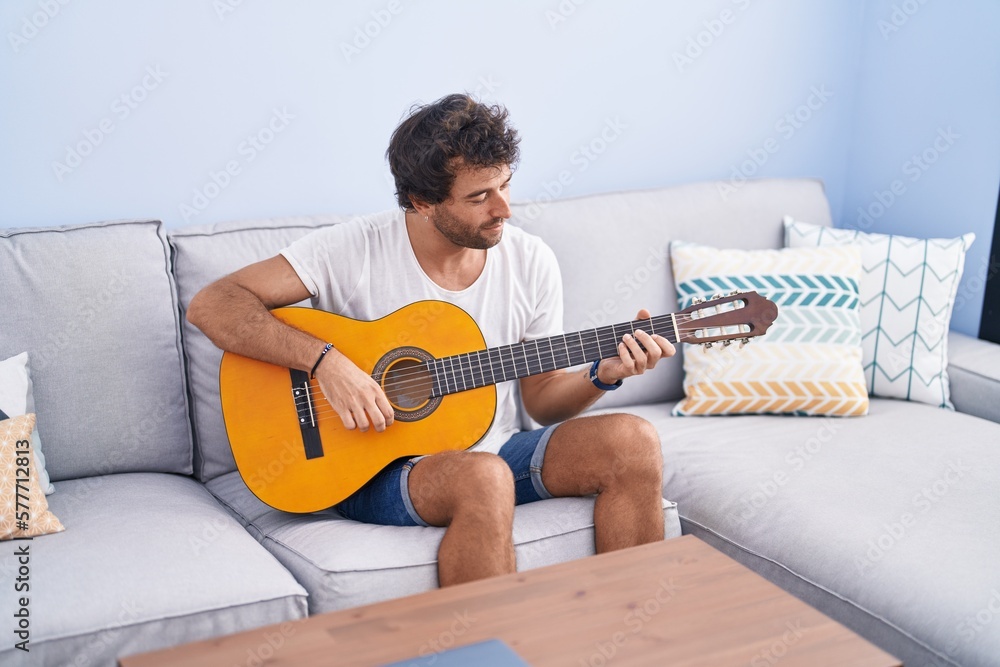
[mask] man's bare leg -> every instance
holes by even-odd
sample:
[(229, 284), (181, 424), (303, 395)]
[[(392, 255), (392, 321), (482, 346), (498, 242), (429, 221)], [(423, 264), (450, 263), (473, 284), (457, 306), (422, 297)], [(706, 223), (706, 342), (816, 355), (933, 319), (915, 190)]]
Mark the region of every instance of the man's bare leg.
[(662, 507), (662, 456), (658, 434), (650, 422), (624, 413), (571, 419), (559, 425), (551, 435), (543, 462), (542, 483), (555, 496), (579, 496), (598, 493), (594, 510), (596, 551), (600, 553), (660, 540), (664, 538), (664, 521)]
[(421, 459), (412, 469), (408, 477), (411, 500), (418, 515), (430, 525), (448, 527), (438, 553), (438, 578), (441, 587), (516, 571), (512, 532), (515, 499), (513, 475), (505, 461), (492, 453), (464, 452), (444, 452)]

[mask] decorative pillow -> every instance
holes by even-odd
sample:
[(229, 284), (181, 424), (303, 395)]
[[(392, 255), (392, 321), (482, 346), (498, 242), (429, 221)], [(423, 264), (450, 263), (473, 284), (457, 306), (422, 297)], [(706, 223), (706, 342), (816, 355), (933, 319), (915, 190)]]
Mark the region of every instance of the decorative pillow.
[(0, 540), (36, 536), (63, 531), (64, 527), (48, 509), (47, 500), (39, 485), (39, 477), (32, 452), (31, 435), (35, 425), (35, 415), (31, 413), (0, 421)]
[[(35, 412), (31, 376), (28, 364), (28, 354), (25, 352), (0, 362), (0, 419)], [(38, 471), (40, 484), (46, 495), (55, 492), (45, 467), (45, 460), (36, 428), (31, 435), (32, 445), (35, 458), (34, 467)]]
[(862, 338), (865, 378), (870, 395), (910, 400), (952, 409), (947, 371), (947, 344), (950, 319), (967, 251), (976, 237), (971, 233), (952, 239), (922, 239), (830, 228), (797, 221), (785, 216), (785, 247), (833, 246), (856, 245), (861, 248), (864, 271), (860, 286)]
[(862, 273), (860, 251), (853, 247), (770, 250), (725, 250), (676, 241), (670, 245), (673, 272), (682, 309), (690, 306), (695, 298), (708, 299), (718, 292), (755, 291), (778, 305), (778, 316), (768, 332), (743, 347), (732, 345), (703, 350), (694, 345), (684, 345), (685, 397), (674, 409), (674, 415), (775, 414), (854, 416), (867, 414), (869, 404), (862, 368), (861, 332), (858, 311), (858, 284)]

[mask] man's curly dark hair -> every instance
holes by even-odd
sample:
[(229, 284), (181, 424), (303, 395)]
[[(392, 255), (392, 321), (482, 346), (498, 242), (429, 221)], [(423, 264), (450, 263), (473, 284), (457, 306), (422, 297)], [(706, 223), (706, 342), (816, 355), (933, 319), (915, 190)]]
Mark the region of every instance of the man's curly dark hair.
[(393, 133), (386, 154), (395, 183), (397, 202), (403, 210), (413, 210), (413, 198), (428, 204), (438, 204), (448, 199), (458, 169), (466, 167), (481, 168), (509, 166), (513, 171), (519, 159), (519, 135), (508, 123), (508, 111), (500, 105), (485, 105), (464, 94), (451, 94), (430, 104), (414, 106)]

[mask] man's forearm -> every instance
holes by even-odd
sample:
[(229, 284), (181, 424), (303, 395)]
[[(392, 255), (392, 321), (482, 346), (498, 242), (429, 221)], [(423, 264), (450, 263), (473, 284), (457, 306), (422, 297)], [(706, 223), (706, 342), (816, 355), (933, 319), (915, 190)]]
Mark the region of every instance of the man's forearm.
[(574, 417), (593, 404), (607, 392), (596, 387), (589, 379), (590, 366), (582, 370), (568, 373), (558, 372), (546, 378), (545, 384), (538, 388), (533, 407), (529, 412), (533, 419), (544, 425), (557, 423)]
[(276, 365), (309, 371), (326, 343), (309, 334), (288, 326), (273, 316), (257, 296), (236, 284), (220, 281), (199, 293), (192, 301), (187, 314), (188, 321), (198, 327), (218, 348)]

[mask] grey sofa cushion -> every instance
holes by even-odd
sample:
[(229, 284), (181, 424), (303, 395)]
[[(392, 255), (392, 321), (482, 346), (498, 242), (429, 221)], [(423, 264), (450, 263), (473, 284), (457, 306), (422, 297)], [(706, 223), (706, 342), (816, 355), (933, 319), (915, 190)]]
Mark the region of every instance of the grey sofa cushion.
[(139, 471), (190, 473), (192, 469), (192, 446), (181, 355), (176, 295), (170, 277), (170, 258), (159, 221), (125, 221), (66, 227), (0, 230), (0, 309), (5, 321), (0, 333), (0, 359), (28, 350), (30, 360), (39, 433), (45, 445), (47, 468), (53, 481), (103, 474)]
[(984, 615), (992, 617), (1000, 585), (997, 555), (1000, 551), (1000, 424), (930, 406), (888, 399), (873, 399), (869, 416), (843, 419), (762, 416), (670, 417), (670, 405), (636, 406), (627, 409), (655, 423), (664, 442), (665, 471), (664, 494), (677, 499), (684, 528), (762, 574), (911, 665), (995, 665), (1000, 652), (1000, 632), (981, 621)]
[[(444, 528), (379, 526), (355, 522), (342, 517), (334, 510), (302, 515), (283, 513), (266, 506), (252, 494), (236, 472), (211, 480), (206, 486), (246, 525), (248, 530), (290, 570), (309, 592), (310, 613), (314, 614), (422, 592), (437, 587), (437, 551)], [(594, 554), (593, 499), (589, 498), (555, 498), (516, 507), (514, 537), (518, 570), (525, 570)], [(664, 501), (665, 537), (680, 536), (680, 527), (675, 503)]]
[[(204, 286), (223, 276), (251, 263), (272, 257), (291, 242), (320, 226), (333, 224), (350, 219), (346, 216), (322, 216), (318, 217), (298, 217), (243, 221), (188, 227), (170, 232), (168, 239), (174, 251), (174, 270), (183, 316), (193, 296)], [(190, 388), (195, 439), (195, 474), (200, 480), (205, 481), (236, 469), (222, 417), (219, 395), (219, 366), (223, 353), (184, 317), (182, 324), (185, 354)]]
[[(781, 248), (783, 240), (782, 217), (786, 214), (807, 215), (818, 224), (830, 225), (829, 207), (821, 181), (808, 179), (767, 179), (748, 181), (733, 192), (719, 189), (729, 183), (709, 182), (647, 190), (603, 194), (539, 203), (520, 203), (512, 206), (512, 222), (541, 237), (557, 254), (564, 283), (565, 327), (568, 332), (628, 321), (644, 306), (656, 316), (677, 310), (676, 294), (669, 261), (669, 243), (674, 239), (730, 248)], [(622, 388), (601, 400), (604, 407), (651, 403), (682, 397), (682, 366), (677, 362), (644, 376), (630, 379)]]
[[(29, 655), (14, 649), (10, 640), (0, 645), (0, 664), (25, 664), (15, 658), (30, 656), (30, 664), (113, 666), (118, 657), (306, 616), (306, 594), (289, 573), (264, 551), (202, 486), (189, 478), (153, 473), (134, 473), (60, 482), (49, 503), (52, 510), (65, 524), (66, 532), (17, 543), (30, 547), (30, 597), (31, 639)], [(11, 548), (4, 548), (0, 562), (1, 579), (7, 583), (18, 567)], [(0, 595), (0, 616), (13, 619), (15, 595)]]
[(948, 374), (951, 386), (952, 400), (958, 411), (1000, 423), (1000, 345), (951, 331), (948, 338), (948, 353), (949, 357)]

